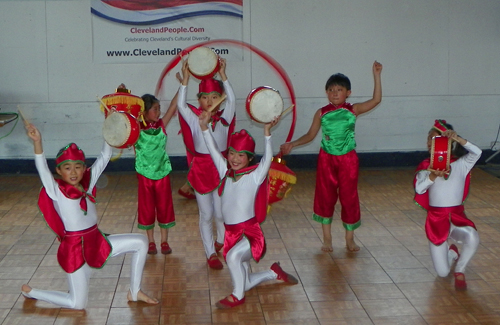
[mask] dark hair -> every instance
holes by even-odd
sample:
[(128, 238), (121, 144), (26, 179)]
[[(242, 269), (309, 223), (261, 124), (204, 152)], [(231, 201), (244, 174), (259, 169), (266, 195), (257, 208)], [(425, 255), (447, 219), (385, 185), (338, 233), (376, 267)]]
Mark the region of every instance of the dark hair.
[(337, 73), (330, 76), (330, 77), (327, 81), (325, 86), (325, 90), (326, 90), (333, 85), (337, 85), (346, 88), (347, 90), (351, 90), (351, 83), (348, 77), (341, 73)]
[[(216, 80), (220, 87), (222, 92), (221, 94), (221, 96), (223, 92), (224, 94), (225, 88), (224, 90), (224, 85), (222, 81), (223, 80), (219, 80), (214, 78), (214, 80)], [(197, 93), (197, 98), (200, 99), (203, 93)]]
[(249, 162), (248, 166), (252, 166), (256, 164), (257, 163), (255, 157), (256, 156), (245, 152), (247, 156)]
[[(462, 145), (455, 141), (452, 141), (451, 153), (452, 157), (457, 158), (457, 159), (467, 154), (468, 152)], [(451, 124), (447, 123), (443, 123), (446, 128), (450, 130), (454, 130), (453, 126)], [(431, 129), (434, 130), (436, 129)]]
[(145, 112), (150, 111), (148, 110), (154, 105), (152, 104), (159, 103), (159, 100), (154, 96), (150, 94), (146, 94), (141, 97), (143, 99), (144, 103)]

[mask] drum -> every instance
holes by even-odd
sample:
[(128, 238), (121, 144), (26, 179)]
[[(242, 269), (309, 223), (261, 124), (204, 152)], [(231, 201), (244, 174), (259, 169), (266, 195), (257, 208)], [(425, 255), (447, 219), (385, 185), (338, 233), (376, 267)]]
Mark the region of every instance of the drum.
[(130, 94), (130, 91), (127, 89), (117, 89), (115, 93), (103, 96), (101, 100), (107, 106), (106, 110), (101, 103), (101, 109), (105, 114), (106, 118), (111, 111), (125, 112), (131, 115), (136, 119), (140, 117), (144, 111), (144, 103), (141, 97)]
[(430, 164), (429, 169), (434, 170), (446, 171), (450, 169), (451, 147), (451, 138), (446, 137), (442, 136), (434, 136), (431, 141), (431, 151)]
[(115, 112), (111, 111), (107, 116), (103, 124), (103, 136), (105, 140), (110, 146), (121, 149), (133, 146), (139, 138), (140, 132), (140, 126), (138, 120), (130, 114), (125, 112)]
[(296, 184), (296, 175), (291, 169), (287, 167), (285, 161), (277, 156), (273, 157), (271, 165), (269, 172), (269, 193), (268, 204), (270, 205), (281, 200), (286, 197), (291, 190), (293, 185)]
[(268, 123), (272, 121), (276, 116), (280, 116), (283, 112), (283, 106), (284, 108), (283, 100), (281, 96), (277, 90), (271, 87), (266, 86), (262, 86), (252, 90), (247, 97), (246, 104), (246, 110), (252, 120), (261, 123)]
[(218, 72), (220, 64), (218, 55), (211, 49), (207, 47), (198, 47), (193, 50), (189, 53), (188, 60), (188, 64), (191, 74), (195, 77), (199, 79), (207, 79), (211, 78)]

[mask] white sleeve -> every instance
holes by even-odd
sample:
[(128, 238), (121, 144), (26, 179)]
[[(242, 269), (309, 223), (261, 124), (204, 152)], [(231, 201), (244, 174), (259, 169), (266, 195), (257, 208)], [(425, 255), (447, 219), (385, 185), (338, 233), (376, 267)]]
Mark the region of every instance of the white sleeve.
[(224, 91), (227, 97), (227, 98), (224, 110), (222, 114), (222, 117), (230, 124), (235, 114), (235, 106), (236, 100), (234, 92), (232, 87), (228, 80), (227, 80), (223, 82), (224, 87)]
[(271, 136), (265, 136), (265, 149), (264, 154), (261, 159), (259, 164), (255, 171), (250, 174), (253, 175), (254, 179), (257, 184), (261, 184), (265, 179), (268, 175), (273, 156), (272, 147)]
[(416, 178), (415, 191), (417, 194), (421, 194), (425, 193), (434, 182), (429, 179), (430, 171), (425, 170), (422, 170), (417, 173)]
[(482, 150), (475, 145), (467, 141), (467, 142), (463, 147), (469, 152), (464, 156), (459, 159), (463, 159), (465, 167), (468, 173), (474, 166), (481, 156), (482, 152)]
[(188, 105), (186, 100), (187, 96), (187, 86), (182, 85), (181, 84), (179, 88), (177, 106), (179, 114), (187, 121), (188, 121), (188, 124), (197, 123), (198, 117), (191, 110)]
[(203, 137), (211, 156), (214, 163), (219, 173), (219, 177), (221, 178), (225, 176), (227, 169), (227, 162), (219, 150), (211, 133), (208, 129), (203, 131), (202, 130)]
[(46, 159), (44, 153), (40, 154), (35, 154), (35, 164), (41, 180), (42, 184), (46, 191), (48, 196), (53, 200), (57, 201), (57, 197), (56, 192), (58, 189), (58, 183), (54, 179), (53, 175), (48, 167)]
[(91, 167), (91, 176), (89, 188), (90, 192), (97, 182), (99, 177), (102, 173), (106, 167), (111, 157), (112, 153), (112, 149), (104, 140), (104, 143), (100, 154), (95, 161)]

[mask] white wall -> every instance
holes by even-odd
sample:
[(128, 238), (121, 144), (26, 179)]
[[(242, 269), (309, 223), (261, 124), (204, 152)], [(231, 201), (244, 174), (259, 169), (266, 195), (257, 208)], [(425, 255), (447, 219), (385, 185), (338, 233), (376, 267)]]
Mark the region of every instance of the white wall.
[[(462, 136), (487, 149), (496, 136), (500, 121), (500, 68), (498, 57), (500, 50), (500, 2), (496, 0), (308, 0), (244, 0), (244, 40), (266, 52), (283, 66), (292, 80), (297, 96), (298, 121), (295, 133), (297, 137), (308, 130), (314, 110), (326, 104), (324, 85), (331, 73), (342, 72), (350, 77), (353, 88), (351, 102), (365, 101), (374, 89), (371, 67), (373, 60), (382, 62), (383, 101), (376, 109), (358, 119), (356, 131), (359, 152), (375, 152), (423, 150), (427, 132), (435, 118), (443, 118), (452, 123)], [(92, 34), (90, 1), (56, 1), (0, 1), (0, 112), (16, 111), (18, 106), (43, 132), (46, 155), (53, 158), (59, 148), (71, 141), (78, 143), (90, 157), (98, 154), (102, 142), (102, 117), (95, 97), (111, 93), (122, 81), (136, 94), (153, 93), (164, 64), (94, 64), (92, 58)], [(251, 88), (264, 85), (277, 85), (281, 81), (259, 57), (246, 52), (243, 62), (228, 62), (227, 73), (238, 97), (237, 128), (248, 128), (257, 139), (261, 139), (262, 127), (250, 122), (245, 112), (244, 101)], [(32, 158), (32, 146), (19, 123), (11, 135), (0, 140), (0, 159)], [(174, 121), (168, 127), (169, 138), (168, 151), (171, 156), (185, 155), (178, 123)], [(273, 132), (275, 150), (285, 140), (291, 122), (288, 115)], [(177, 87), (173, 76), (165, 79), (162, 107), (166, 108)], [(293, 153), (318, 153), (319, 135), (312, 144), (296, 149)], [(0, 138), (8, 133), (13, 123), (0, 128)], [(195, 86), (191, 86), (190, 101), (195, 101)], [(131, 150), (124, 155), (132, 156)]]

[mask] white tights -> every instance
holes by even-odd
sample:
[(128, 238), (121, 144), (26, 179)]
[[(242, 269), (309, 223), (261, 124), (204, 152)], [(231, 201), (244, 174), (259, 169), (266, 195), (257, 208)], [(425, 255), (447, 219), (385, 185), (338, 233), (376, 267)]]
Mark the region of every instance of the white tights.
[[(54, 291), (36, 289), (32, 289), (29, 293), (22, 293), (27, 297), (45, 301), (65, 308), (78, 309), (83, 309), (87, 306), (89, 287), (89, 282), (92, 270), (86, 263), (81, 268), (74, 272), (67, 274), (69, 293)], [(137, 295), (140, 289), (143, 270), (146, 259), (148, 247), (148, 241), (145, 235), (139, 234), (119, 234), (115, 235), (111, 235), (107, 237), (112, 247), (112, 257), (127, 253), (132, 253), (131, 270), (131, 279), (130, 292), (133, 300), (137, 301)]]
[(208, 258), (215, 253), (213, 233), (213, 219), (215, 222), (217, 233), (217, 241), (222, 244), (224, 241), (224, 236), (225, 230), (221, 208), (221, 199), (216, 190), (204, 195), (195, 192), (198, 205), (199, 213), (199, 224), (200, 232), (207, 258)]
[[(472, 227), (467, 226), (465, 227), (457, 227), (452, 224), (450, 226), (450, 233), (449, 237), (455, 241), (463, 244), (461, 253), (455, 268), (455, 272), (464, 273), (466, 266), (474, 255), (480, 243), (479, 236), (476, 230)], [(449, 273), (453, 262), (457, 256), (455, 252), (448, 249), (450, 248), (446, 240), (444, 243), (438, 246), (431, 243), (429, 243), (432, 260), (436, 271), (440, 277), (446, 277)]]
[(274, 271), (270, 270), (260, 272), (252, 273), (249, 272), (249, 262), (252, 258), (250, 243), (246, 237), (244, 237), (227, 253), (226, 262), (231, 276), (234, 289), (232, 294), (240, 300), (245, 296), (245, 292), (257, 285), (265, 281), (276, 279), (277, 275)]

